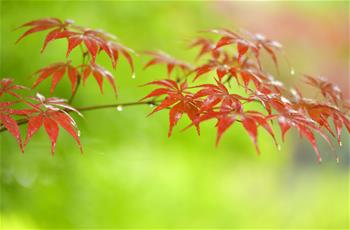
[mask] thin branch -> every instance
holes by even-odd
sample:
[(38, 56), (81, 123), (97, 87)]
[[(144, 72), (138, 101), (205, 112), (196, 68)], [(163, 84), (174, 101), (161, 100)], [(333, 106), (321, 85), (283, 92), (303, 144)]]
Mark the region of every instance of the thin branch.
[(76, 94), (81, 82), (81, 75), (79, 74), (78, 76), (77, 83), (71, 96), (68, 100), (68, 104), (72, 104), (72, 102), (74, 99), (76, 95)]
[(101, 109), (112, 108), (125, 107), (139, 105), (157, 105), (158, 102), (153, 100), (149, 101), (145, 101), (137, 102), (124, 103), (112, 104), (103, 105), (89, 106), (85, 107), (77, 108), (78, 111), (87, 111)]
[[(121, 103), (113, 104), (99, 105), (89, 106), (78, 108), (76, 109), (81, 112), (86, 111), (96, 110), (101, 109), (115, 108), (122, 107), (120, 108), (126, 107), (140, 105), (157, 105), (158, 103), (158, 101), (151, 100), (149, 101), (141, 101), (137, 102)], [(28, 123), (28, 119), (18, 119), (20, 120), (16, 120), (16, 121), (18, 125), (22, 125)], [(4, 126), (0, 126), (0, 132), (3, 132), (7, 130)], [(72, 112), (72, 110), (66, 110), (68, 109), (64, 110), (69, 113), (70, 112)]]
[[(83, 74), (81, 73), (82, 74), (78, 74), (77, 84), (76, 85), (73, 92), (72, 93), (71, 97), (68, 100), (68, 104), (72, 104), (73, 101), (76, 95), (78, 89), (80, 85), (82, 77)], [(82, 55), (82, 65), (80, 66), (84, 66), (87, 60), (86, 61), (86, 57), (89, 58), (88, 52), (86, 51), (84, 51), (84, 49), (82, 45), (80, 45), (80, 47)]]

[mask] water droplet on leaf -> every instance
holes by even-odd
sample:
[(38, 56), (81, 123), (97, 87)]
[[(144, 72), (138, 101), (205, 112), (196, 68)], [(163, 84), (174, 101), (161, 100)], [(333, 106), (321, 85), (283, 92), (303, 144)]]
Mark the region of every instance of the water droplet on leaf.
[(123, 112), (123, 107), (120, 105), (117, 106), (117, 111), (121, 112), (122, 110)]
[(295, 71), (294, 68), (291, 68), (290, 70), (290, 74), (293, 75), (295, 75)]
[(277, 146), (278, 151), (281, 151), (281, 145), (279, 143)]
[(134, 72), (131, 78), (133, 79), (136, 79), (136, 76)]
[(342, 146), (342, 142), (340, 140), (339, 145), (340, 146)]

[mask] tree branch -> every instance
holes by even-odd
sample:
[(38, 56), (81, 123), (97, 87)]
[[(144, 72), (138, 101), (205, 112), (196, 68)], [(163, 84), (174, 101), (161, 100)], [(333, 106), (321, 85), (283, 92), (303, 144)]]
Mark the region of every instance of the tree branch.
[[(140, 105), (157, 105), (158, 103), (158, 101), (151, 100), (149, 101), (142, 101), (125, 103), (109, 104), (103, 105), (99, 105), (89, 106), (77, 108), (77, 109), (79, 112), (95, 110), (102, 109), (115, 108), (122, 107), (120, 108), (126, 107)], [(17, 124), (18, 125), (22, 125), (28, 123), (28, 119), (18, 119), (20, 120), (16, 120)], [(0, 132), (3, 132), (7, 130), (4, 126), (0, 126)], [(67, 110), (67, 109), (64, 111), (68, 112), (72, 112), (71, 110)]]
[(103, 105), (89, 106), (78, 108), (77, 109), (77, 110), (82, 112), (83, 111), (95, 110), (100, 109), (112, 108), (125, 107), (139, 105), (157, 105), (158, 102), (153, 100), (149, 101), (133, 102), (126, 103), (110, 104)]

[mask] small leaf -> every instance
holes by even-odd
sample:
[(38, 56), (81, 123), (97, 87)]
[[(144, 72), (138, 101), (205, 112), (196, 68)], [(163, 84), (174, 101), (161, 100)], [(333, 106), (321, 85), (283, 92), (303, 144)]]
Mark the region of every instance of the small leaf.
[(1, 113), (0, 114), (0, 120), (2, 124), (16, 140), (18, 143), (23, 153), (23, 147), (20, 132), (19, 128), (16, 121), (8, 115)]
[(33, 135), (39, 130), (43, 123), (43, 118), (42, 114), (40, 114), (38, 115), (33, 117), (29, 119), (28, 123), (26, 139), (24, 145), (25, 146), (26, 146)]
[(59, 128), (56, 122), (50, 118), (48, 117), (44, 117), (43, 122), (46, 132), (48, 135), (51, 141), (51, 151), (52, 155), (54, 155), (56, 143), (59, 131)]

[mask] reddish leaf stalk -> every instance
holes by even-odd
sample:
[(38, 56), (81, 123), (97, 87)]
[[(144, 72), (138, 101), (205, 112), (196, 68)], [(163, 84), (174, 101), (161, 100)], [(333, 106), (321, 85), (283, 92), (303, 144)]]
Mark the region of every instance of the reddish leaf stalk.
[(79, 87), (81, 83), (81, 76), (79, 73), (78, 76), (77, 82), (75, 86), (74, 91), (73, 90), (72, 94), (68, 100), (68, 104), (72, 104), (73, 101), (77, 93)]

